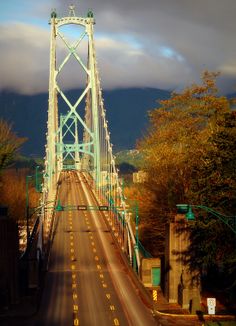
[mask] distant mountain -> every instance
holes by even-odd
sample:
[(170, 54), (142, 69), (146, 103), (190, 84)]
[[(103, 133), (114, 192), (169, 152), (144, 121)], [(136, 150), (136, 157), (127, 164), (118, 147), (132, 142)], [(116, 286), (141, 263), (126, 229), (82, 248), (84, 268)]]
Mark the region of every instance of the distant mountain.
[[(158, 106), (157, 100), (169, 98), (170, 92), (163, 90), (148, 88), (132, 88), (130, 89), (120, 89), (105, 91), (103, 93), (107, 115), (107, 119), (109, 123), (109, 129), (111, 133), (111, 138), (115, 151), (134, 148), (136, 142), (145, 132), (148, 121), (147, 112), (152, 109)], [(46, 129), (47, 113), (48, 94), (42, 94), (29, 96), (6, 92), (0, 92), (0, 117), (12, 123), (14, 131), (20, 136), (28, 137), (28, 141), (23, 145), (22, 153), (26, 155), (36, 156), (40, 156), (44, 155), (45, 136)], [(72, 90), (67, 92), (68, 98), (72, 99), (72, 103), (77, 99), (79, 91)]]

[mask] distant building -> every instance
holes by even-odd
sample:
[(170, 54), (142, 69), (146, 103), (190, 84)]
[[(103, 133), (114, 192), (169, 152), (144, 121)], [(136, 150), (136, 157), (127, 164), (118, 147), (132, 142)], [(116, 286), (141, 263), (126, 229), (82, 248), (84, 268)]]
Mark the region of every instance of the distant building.
[(133, 173), (133, 183), (145, 183), (143, 182), (147, 181), (148, 177), (148, 173), (144, 171), (140, 170), (142, 171), (140, 171)]

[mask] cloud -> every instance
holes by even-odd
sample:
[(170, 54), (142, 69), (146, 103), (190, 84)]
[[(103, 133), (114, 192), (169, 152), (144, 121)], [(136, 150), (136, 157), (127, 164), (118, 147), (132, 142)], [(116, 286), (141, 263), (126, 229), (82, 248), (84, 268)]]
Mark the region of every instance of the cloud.
[[(236, 62), (235, 58), (236, 48), (235, 36), (236, 24), (234, 17), (236, 6), (236, 0), (200, 0), (196, 1), (182, 0), (152, 0), (140, 1), (124, 0), (117, 1), (99, 0), (101, 1), (89, 0), (85, 2), (76, 2), (76, 14), (81, 15), (86, 14), (88, 8), (93, 8), (96, 20), (95, 31), (95, 41), (99, 67), (103, 88), (130, 87), (152, 87), (172, 89), (181, 88), (199, 80), (201, 72), (205, 69), (221, 71), (222, 75), (219, 81), (220, 88), (226, 92), (232, 91), (236, 84)], [(49, 31), (46, 26), (50, 8), (56, 7), (59, 16), (67, 15), (71, 0), (52, 0), (50, 4), (45, 2), (37, 4), (37, 11), (32, 13), (32, 19), (45, 20), (45, 28), (36, 25), (19, 23), (5, 25), (1, 26), (0, 43), (1, 57), (2, 63), (0, 69), (1, 76), (0, 89), (9, 88), (24, 93), (31, 93), (47, 91), (48, 87), (49, 45)], [(77, 76), (73, 76), (74, 66), (66, 65), (67, 71), (64, 76), (59, 78), (65, 88), (75, 88), (78, 81)], [(62, 59), (66, 53), (60, 44), (59, 51)], [(86, 56), (85, 46), (82, 51), (85, 58)]]
[(28, 94), (29, 93), (37, 93), (45, 91), (48, 88), (44, 86), (48, 84), (49, 50), (49, 35), (47, 31), (34, 26), (21, 23), (16, 23), (9, 25), (4, 25), (0, 26), (1, 30), (0, 37), (0, 51), (1, 55), (0, 76), (1, 76), (0, 83), (0, 88), (12, 90), (22, 93)]

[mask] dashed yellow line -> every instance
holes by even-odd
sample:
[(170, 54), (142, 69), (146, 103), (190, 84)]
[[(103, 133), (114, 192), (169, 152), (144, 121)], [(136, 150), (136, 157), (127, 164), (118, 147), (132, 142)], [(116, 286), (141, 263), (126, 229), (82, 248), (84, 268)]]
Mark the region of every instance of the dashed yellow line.
[(78, 312), (78, 305), (73, 304), (75, 305), (73, 305), (73, 310), (74, 312)]
[(120, 324), (118, 319), (116, 317), (114, 320), (114, 325), (119, 326)]
[(110, 305), (110, 309), (111, 311), (115, 311), (115, 306), (114, 305)]
[[(75, 320), (74, 318), (73, 325), (75, 326), (79, 326), (79, 321), (77, 317)], [(119, 324), (118, 323), (118, 325), (119, 325)]]
[(73, 297), (72, 295), (74, 301), (75, 300), (78, 298), (78, 297), (76, 293), (73, 293)]

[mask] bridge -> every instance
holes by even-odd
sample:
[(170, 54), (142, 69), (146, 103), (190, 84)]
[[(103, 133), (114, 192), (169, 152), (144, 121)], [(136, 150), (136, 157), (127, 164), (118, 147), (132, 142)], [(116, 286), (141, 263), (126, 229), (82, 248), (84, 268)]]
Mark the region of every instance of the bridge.
[[(39, 263), (43, 262), (46, 266), (47, 272), (39, 313), (35, 318), (35, 325), (156, 325), (151, 308), (147, 303), (139, 280), (140, 266), (140, 255), (138, 235), (135, 229), (135, 218), (138, 219), (137, 210), (126, 203), (115, 162), (104, 104), (97, 65), (94, 37), (94, 21), (93, 11), (89, 11), (86, 17), (76, 17), (74, 6), (70, 6), (69, 15), (60, 19), (54, 9), (51, 14), (50, 65), (48, 115), (42, 190), (40, 205), (37, 209), (38, 215), (36, 230), (28, 241), (28, 255), (36, 255)], [(60, 85), (60, 79), (70, 60), (77, 64), (83, 73), (84, 79), (81, 85), (74, 85), (79, 89), (83, 88), (74, 102), (67, 97), (66, 93)], [(77, 37), (75, 41), (68, 40), (62, 29), (68, 26), (73, 26)], [(67, 55), (61, 60), (58, 56), (63, 45)], [(62, 46), (58, 50), (58, 41)], [(82, 55), (86, 48), (86, 57)]]

